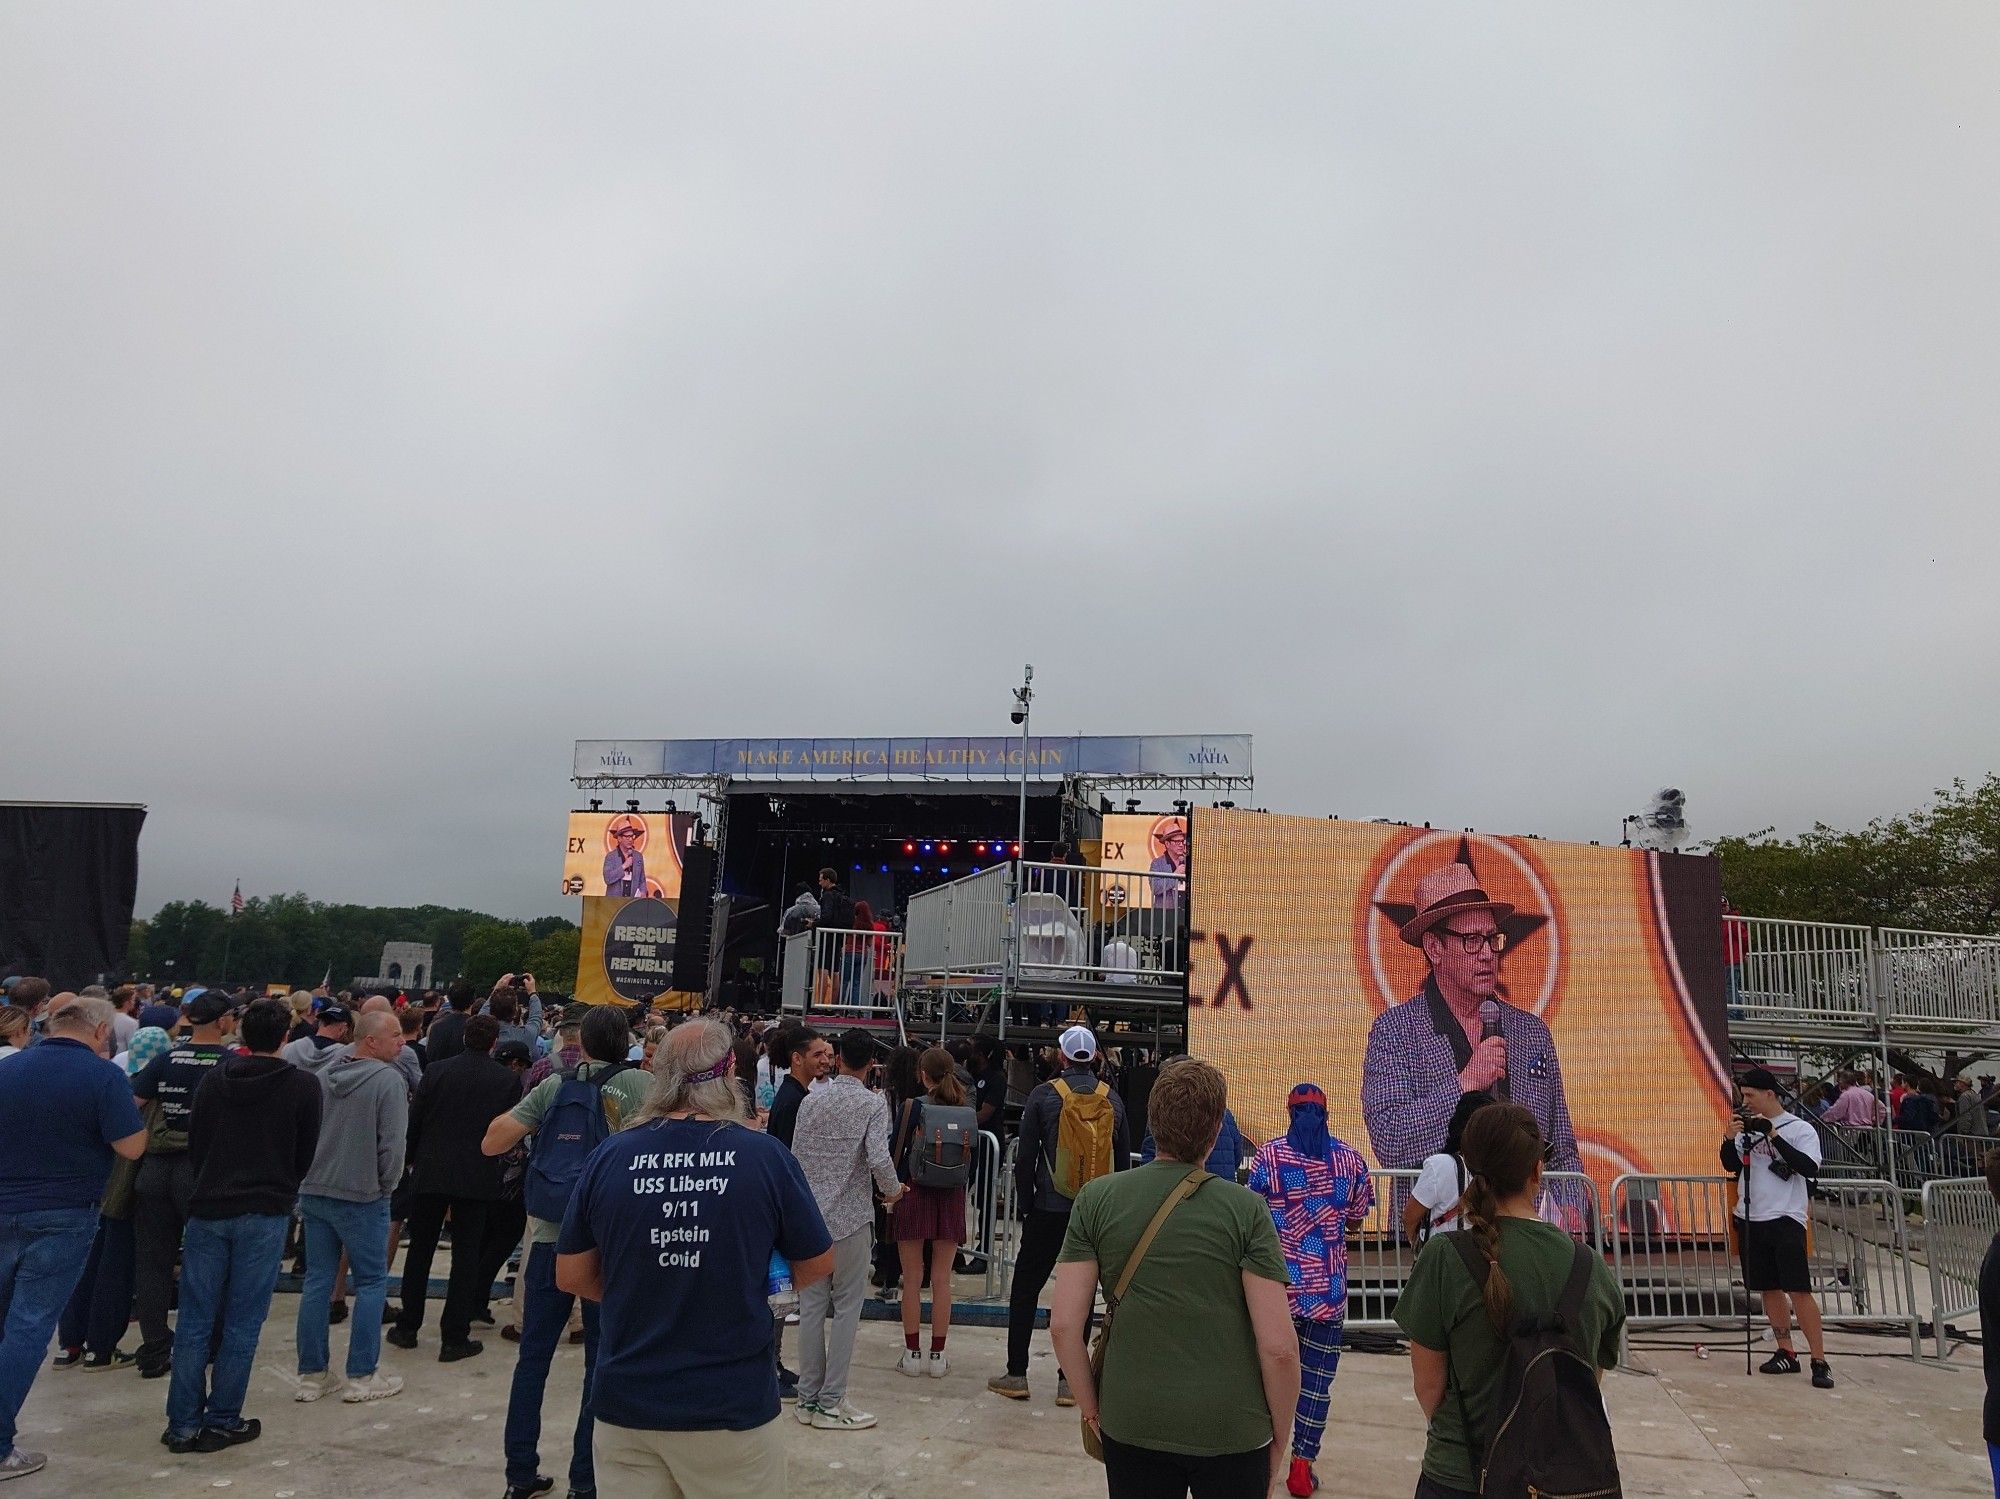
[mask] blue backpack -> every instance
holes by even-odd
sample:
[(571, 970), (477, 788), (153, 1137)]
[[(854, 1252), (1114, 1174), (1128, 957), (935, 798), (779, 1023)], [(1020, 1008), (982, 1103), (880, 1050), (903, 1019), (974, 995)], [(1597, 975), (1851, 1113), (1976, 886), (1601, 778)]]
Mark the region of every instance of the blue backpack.
[(607, 1104), (602, 1088), (615, 1074), (631, 1068), (629, 1063), (616, 1063), (585, 1079), (572, 1076), (562, 1079), (554, 1099), (535, 1136), (524, 1185), (524, 1204), (529, 1216), (561, 1223), (578, 1179), (593, 1151), (613, 1132), (614, 1124), (607, 1116), (607, 1107), (617, 1109), (616, 1099)]

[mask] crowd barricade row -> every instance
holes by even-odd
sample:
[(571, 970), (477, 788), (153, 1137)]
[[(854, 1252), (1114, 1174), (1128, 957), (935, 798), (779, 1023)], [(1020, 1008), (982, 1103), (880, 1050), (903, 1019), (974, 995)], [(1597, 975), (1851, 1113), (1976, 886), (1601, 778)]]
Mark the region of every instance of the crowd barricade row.
[[(1735, 1180), (1720, 1176), (1625, 1175), (1615, 1180), (1612, 1195), (1612, 1263), (1626, 1307), (1630, 1332), (1672, 1325), (1733, 1326), (1762, 1313), (1743, 1286), (1740, 1258), (1732, 1230)], [(1835, 1178), (1818, 1183), (1809, 1202), (1809, 1257), (1813, 1290), (1827, 1325), (1895, 1325), (1907, 1330), (1913, 1357), (1921, 1354), (1921, 1313), (1914, 1287), (1901, 1189), (1888, 1181)]]
[(1983, 1258), (1996, 1233), (2000, 1233), (2000, 1204), (1996, 1204), (1983, 1176), (1965, 1179), (1938, 1179), (1923, 1184), (1921, 1195), (1924, 1229), (1924, 1252), (1930, 1283), (1930, 1320), (1938, 1359), (1946, 1356), (1946, 1326), (1949, 1319), (1971, 1315), (1978, 1310), (1978, 1279)]

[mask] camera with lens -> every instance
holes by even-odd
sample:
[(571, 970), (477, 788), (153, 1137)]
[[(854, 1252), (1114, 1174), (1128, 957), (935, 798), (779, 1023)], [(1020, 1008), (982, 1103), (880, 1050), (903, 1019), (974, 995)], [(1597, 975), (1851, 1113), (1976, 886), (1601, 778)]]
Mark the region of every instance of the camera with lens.
[(1017, 726), (1023, 723), (1026, 716), (1024, 710), (1018, 707), (1010, 712), (1010, 721)]

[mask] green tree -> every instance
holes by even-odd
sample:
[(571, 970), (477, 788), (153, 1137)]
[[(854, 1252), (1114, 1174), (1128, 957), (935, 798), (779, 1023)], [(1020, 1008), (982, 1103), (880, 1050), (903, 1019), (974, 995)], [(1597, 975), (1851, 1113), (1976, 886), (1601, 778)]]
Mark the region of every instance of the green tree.
[(131, 924), (124, 964), (124, 970), (129, 973), (143, 975), (151, 972), (151, 960), (149, 950), (149, 922), (135, 919)]
[(485, 990), (506, 973), (521, 971), (531, 943), (528, 929), (524, 924), (489, 920), (473, 925), (465, 934), (462, 974), (478, 989)]
[(574, 926), (564, 922), (562, 928), (548, 933), (534, 942), (522, 962), (523, 969), (535, 975), (538, 987), (542, 992), (573, 993), (578, 978), (581, 931)]
[(1873, 821), (1853, 832), (1820, 825), (1793, 839), (1776, 839), (1769, 829), (1748, 836), (1719, 838), (1706, 846), (1720, 858), (1724, 891), (1739, 910), (1754, 916), (1983, 933), (2000, 926), (2000, 775), (1990, 774), (1974, 786), (1959, 780), (1937, 792), (1932, 803), (1909, 813)]

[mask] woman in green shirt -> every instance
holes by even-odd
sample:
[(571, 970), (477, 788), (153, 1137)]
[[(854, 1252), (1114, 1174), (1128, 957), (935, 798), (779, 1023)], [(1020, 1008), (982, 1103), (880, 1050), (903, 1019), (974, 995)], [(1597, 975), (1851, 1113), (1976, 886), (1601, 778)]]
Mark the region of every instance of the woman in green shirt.
[[(1409, 1337), (1415, 1395), (1430, 1423), (1417, 1499), (1476, 1499), (1483, 1433), (1500, 1395), (1507, 1350), (1501, 1330), (1520, 1317), (1553, 1311), (1571, 1273), (1576, 1249), (1568, 1231), (1540, 1220), (1535, 1209), (1541, 1188), (1544, 1146), (1535, 1117), (1519, 1105), (1495, 1103), (1473, 1113), (1463, 1132), (1463, 1156), (1470, 1175), (1460, 1209), (1463, 1231), (1478, 1235), (1491, 1265), (1483, 1298), (1449, 1234), (1433, 1235), (1422, 1248), (1397, 1305), (1396, 1320)], [(1615, 1279), (1600, 1259), (1594, 1268), (1575, 1340), (1578, 1348), (1601, 1369), (1615, 1366), (1625, 1314)]]
[[(1101, 1438), (1110, 1499), (1185, 1499), (1191, 1489), (1205, 1499), (1263, 1499), (1286, 1460), (1300, 1385), (1299, 1353), (1287, 1297), (1287, 1269), (1270, 1212), (1261, 1197), (1202, 1168), (1222, 1129), (1227, 1087), (1218, 1068), (1191, 1060), (1161, 1072), (1149, 1098), (1148, 1122), (1159, 1153), (1152, 1163), (1095, 1179), (1078, 1193), (1059, 1260), (1051, 1313), (1051, 1338), (1079, 1411)], [(1116, 1313), (1099, 1388), (1093, 1380), (1085, 1338), (1097, 1285), (1115, 1288), (1141, 1236), (1168, 1196), (1194, 1176), (1200, 1185), (1173, 1210), (1148, 1248)]]

